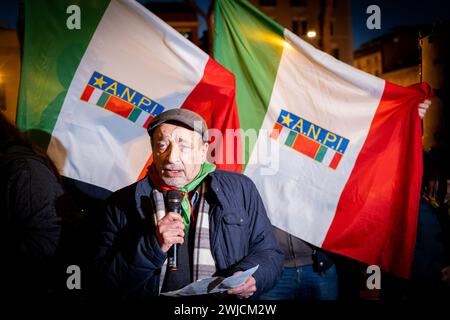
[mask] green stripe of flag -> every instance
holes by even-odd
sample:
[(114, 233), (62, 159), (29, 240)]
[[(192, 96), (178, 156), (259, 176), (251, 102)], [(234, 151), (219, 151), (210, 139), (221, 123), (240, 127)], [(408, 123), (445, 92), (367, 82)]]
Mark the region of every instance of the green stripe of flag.
[[(46, 0), (42, 1), (26, 0), (24, 4), (24, 41), (19, 102), (18, 105), (17, 124), (22, 131), (41, 133), (35, 136), (31, 134), (30, 138), (46, 149), (72, 79), (95, 31), (110, 1), (106, 0), (82, 0), (78, 1), (66, 0)], [(81, 30), (69, 30), (66, 23), (71, 14), (66, 13), (68, 7), (73, 4), (78, 5), (81, 11)]]
[(288, 147), (292, 147), (292, 146), (294, 143), (297, 136), (297, 133), (294, 131), (290, 130), (290, 131), (287, 138), (286, 137), (285, 145), (290, 146)]
[[(283, 34), (284, 28), (279, 25), (256, 9), (250, 2), (241, 0), (215, 0), (214, 58), (236, 76), (236, 97), (239, 113), (240, 123), (242, 130), (253, 129), (260, 129), (268, 108), (277, 72), (283, 49), (284, 38)], [(244, 151), (244, 163), (247, 164), (253, 146), (248, 146)]]
[(104, 92), (103, 92), (96, 104), (101, 107), (104, 107), (110, 96), (108, 93)]
[(319, 151), (318, 149), (317, 153), (315, 157), (315, 161), (316, 160), (320, 162), (322, 162), (323, 158), (324, 158), (327, 151), (327, 148), (323, 146), (320, 146)]
[(137, 120), (142, 111), (141, 109), (136, 108), (135, 107), (129, 116), (128, 119), (134, 122)]

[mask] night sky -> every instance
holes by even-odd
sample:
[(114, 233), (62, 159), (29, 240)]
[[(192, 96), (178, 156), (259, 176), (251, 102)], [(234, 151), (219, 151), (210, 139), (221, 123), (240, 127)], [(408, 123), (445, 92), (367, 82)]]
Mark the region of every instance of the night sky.
[[(387, 32), (394, 27), (399, 26), (408, 26), (422, 24), (433, 24), (433, 22), (440, 20), (450, 20), (450, 5), (449, 1), (441, 0), (428, 0), (424, 1), (398, 0), (352, 0), (352, 21), (353, 43), (353, 48), (356, 49), (362, 44)], [(369, 30), (366, 26), (366, 21), (369, 16), (366, 12), (367, 7), (373, 4), (378, 5), (381, 10), (381, 30)]]
[[(392, 28), (398, 26), (425, 24), (431, 24), (436, 21), (441, 20), (450, 20), (450, 3), (446, 0), (430, 0), (422, 1), (400, 0), (352, 0), (352, 18), (353, 48), (356, 49), (362, 44), (387, 32)], [(0, 0), (0, 27), (6, 24), (11, 27), (15, 27), (18, 11), (18, 4), (19, 0)], [(381, 10), (381, 30), (371, 30), (367, 29), (366, 24), (367, 17), (369, 16), (366, 12), (367, 7), (372, 4), (377, 4)], [(200, 7), (207, 11), (210, 0), (196, 0)], [(142, 3), (149, 2), (160, 2), (163, 0), (138, 0)], [(200, 31), (201, 33), (205, 28), (204, 22)], [(312, 1), (320, 1), (318, 0), (309, 0)]]

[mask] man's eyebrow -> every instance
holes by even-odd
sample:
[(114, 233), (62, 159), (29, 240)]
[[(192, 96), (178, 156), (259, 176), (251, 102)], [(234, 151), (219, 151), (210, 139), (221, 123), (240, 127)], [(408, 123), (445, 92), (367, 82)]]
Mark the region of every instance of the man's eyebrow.
[(190, 143), (190, 140), (182, 137), (178, 137), (178, 141), (183, 143), (184, 142)]

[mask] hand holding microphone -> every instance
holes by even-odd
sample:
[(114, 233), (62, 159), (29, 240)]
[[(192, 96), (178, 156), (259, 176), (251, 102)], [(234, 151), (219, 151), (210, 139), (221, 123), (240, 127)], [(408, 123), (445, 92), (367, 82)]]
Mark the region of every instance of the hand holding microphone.
[[(167, 192), (167, 214), (158, 222), (156, 230), (156, 235), (162, 251), (167, 253), (172, 246), (172, 245), (181, 244), (184, 242), (184, 227), (183, 220), (181, 216), (181, 195), (180, 191), (173, 190)], [(169, 255), (169, 263), (171, 257)]]
[(178, 267), (177, 256), (178, 244), (182, 244), (184, 241), (184, 224), (181, 215), (181, 192), (177, 190), (171, 190), (167, 192), (166, 201), (167, 214), (158, 223), (156, 233), (158, 241), (163, 252), (168, 252), (168, 268), (175, 271)]

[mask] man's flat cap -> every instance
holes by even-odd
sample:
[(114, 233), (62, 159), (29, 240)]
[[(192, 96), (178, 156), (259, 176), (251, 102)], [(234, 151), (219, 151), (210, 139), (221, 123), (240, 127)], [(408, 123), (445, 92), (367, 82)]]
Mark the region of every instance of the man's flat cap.
[(148, 133), (151, 137), (153, 131), (160, 125), (164, 123), (179, 123), (199, 133), (202, 137), (203, 142), (208, 142), (209, 139), (208, 134), (208, 129), (206, 123), (202, 117), (196, 113), (192, 111), (185, 109), (171, 109), (163, 112), (151, 120), (147, 128)]

